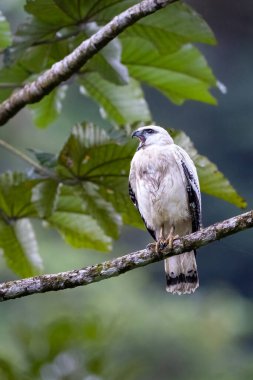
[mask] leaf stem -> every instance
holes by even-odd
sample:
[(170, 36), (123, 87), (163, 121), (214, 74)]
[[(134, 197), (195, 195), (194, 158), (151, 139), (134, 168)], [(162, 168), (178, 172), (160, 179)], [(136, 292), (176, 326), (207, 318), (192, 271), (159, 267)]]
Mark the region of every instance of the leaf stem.
[(39, 164), (32, 159), (28, 156), (16, 148), (9, 144), (5, 141), (1, 139), (0, 140), (0, 146), (4, 148), (15, 155), (20, 158), (24, 161), (28, 163), (33, 167), (41, 174), (47, 177), (51, 177), (55, 178), (55, 175), (51, 171), (44, 167)]

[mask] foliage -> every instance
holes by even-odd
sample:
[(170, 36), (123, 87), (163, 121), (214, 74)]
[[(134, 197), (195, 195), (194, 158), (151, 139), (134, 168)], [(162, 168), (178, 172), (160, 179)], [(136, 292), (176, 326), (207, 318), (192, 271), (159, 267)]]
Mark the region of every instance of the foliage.
[[(202, 18), (187, 5), (179, 2), (138, 22), (109, 44), (89, 61), (74, 78), (82, 89), (81, 93), (89, 94), (105, 111), (107, 116), (113, 123), (120, 124), (151, 121), (151, 115), (140, 86), (142, 81), (159, 90), (175, 103), (181, 103), (186, 99), (193, 99), (215, 104), (215, 100), (209, 92), (209, 88), (216, 85), (216, 80), (199, 50), (190, 44), (194, 42), (214, 44), (215, 40), (212, 32)], [(25, 10), (31, 17), (19, 26), (13, 38), (13, 44), (4, 50), (4, 65), (0, 73), (0, 84), (4, 90), (1, 96), (1, 100), (9, 96), (13, 87), (20, 86), (67, 55), (84, 40), (99, 30), (109, 19), (137, 2), (128, 0), (99, 1), (94, 5), (92, 1), (64, 2), (54, 0), (34, 1), (27, 0)], [(34, 121), (38, 127), (46, 126), (56, 119), (60, 110), (64, 92), (61, 88), (54, 91), (39, 103), (32, 106)], [(6, 89), (6, 75), (12, 86)], [(64, 86), (66, 92), (70, 84)], [(6, 29), (5, 19), (3, 25)]]
[(175, 143), (181, 146), (187, 151), (194, 162), (196, 166), (200, 182), (201, 191), (205, 193), (225, 200), (237, 206), (242, 208), (246, 207), (246, 203), (244, 199), (237, 193), (230, 183), (218, 169), (217, 166), (208, 160), (208, 158), (198, 153), (190, 139), (184, 132), (180, 131), (172, 131), (172, 135), (174, 136)]
[[(25, 144), (42, 167), (41, 171), (3, 173), (0, 177), (0, 243), (7, 265), (20, 276), (32, 275), (41, 271), (40, 252), (44, 259), (46, 271), (50, 273), (86, 266), (101, 261), (101, 254), (94, 251), (85, 253), (73, 249), (48, 231), (39, 229), (35, 219), (57, 230), (71, 246), (107, 250), (118, 236), (121, 226), (127, 224), (139, 227), (144, 226), (127, 195), (127, 176), (131, 157), (136, 147), (130, 138), (130, 132), (137, 122), (150, 123), (153, 118), (141, 84), (151, 86), (179, 105), (188, 98), (215, 103), (214, 97), (208, 90), (217, 83), (203, 56), (191, 43), (216, 43), (213, 34), (201, 17), (188, 5), (178, 2), (133, 25), (92, 59), (82, 70), (39, 103), (29, 107), (35, 124), (42, 128), (54, 122), (62, 135), (66, 132), (58, 118), (63, 109), (63, 118), (69, 119), (71, 105), (77, 100), (73, 97), (69, 103), (64, 100), (64, 95), (70, 96), (72, 87), (76, 85), (80, 88), (83, 113), (88, 114), (86, 96), (96, 101), (106, 122), (95, 126), (84, 122), (73, 127), (70, 135), (60, 151), (54, 154), (37, 150), (28, 132)], [(251, 234), (244, 233), (241, 246), (235, 247), (233, 240), (220, 244), (208, 254), (198, 255), (201, 289), (196, 295), (178, 297), (168, 296), (165, 292), (160, 263), (90, 287), (24, 298), (19, 301), (1, 303), (0, 345), (0, 380), (104, 380), (159, 379), (196, 380), (221, 378), (225, 380), (252, 379), (253, 372), (252, 357), (252, 302), (233, 291), (226, 289), (224, 283), (229, 280), (238, 288), (251, 295), (250, 251), (245, 244), (251, 245)], [(21, 25), (22, 13), (14, 20), (13, 14), (0, 15), (0, 101), (6, 99), (12, 91), (32, 79), (70, 51), (119, 12), (136, 3), (132, 0), (24, 0), (27, 19)], [(198, 153), (189, 137), (179, 130), (171, 131), (176, 143), (184, 147), (195, 161), (203, 191), (241, 207), (245, 204), (214, 164)], [(123, 234), (121, 242), (116, 242), (114, 255), (136, 249), (142, 245), (141, 232), (132, 229), (130, 234)], [(16, 128), (26, 135), (27, 114), (17, 119)], [(1, 282), (10, 279), (11, 275), (5, 268), (0, 255)], [(215, 17), (220, 22), (229, 15), (221, 7)], [(20, 134), (7, 126), (11, 139), (19, 141)], [(16, 34), (11, 35), (8, 21), (19, 24)], [(1, 164), (10, 165), (5, 151), (1, 156)], [(207, 271), (211, 272), (213, 291), (208, 282)], [(37, 136), (46, 136), (47, 131), (38, 131)], [(4, 2), (11, 8), (16, 1), (8, 1)], [(20, 0), (16, 0), (17, 10), (21, 11)], [(237, 45), (236, 55), (244, 57)], [(39, 236), (39, 250), (34, 233)], [(234, 132), (236, 144), (238, 150), (238, 136)], [(238, 95), (234, 109), (238, 110)], [(92, 120), (90, 115), (82, 119)]]
[[(138, 227), (144, 226), (130, 201), (127, 190), (128, 175), (130, 162), (136, 148), (135, 144), (126, 137), (126, 142), (118, 143), (109, 136), (104, 130), (91, 124), (80, 124), (73, 127), (72, 132), (70, 136), (57, 157), (52, 155), (34, 151), (35, 155), (41, 164), (51, 168), (52, 174), (51, 178), (39, 177), (37, 173), (29, 174), (30, 178), (23, 173), (4, 173), (0, 179), (0, 206), (2, 219), (0, 226), (0, 246), (11, 269), (20, 275), (27, 276), (32, 274), (41, 267), (35, 236), (31, 224), (27, 218), (38, 218), (57, 230), (68, 243), (76, 248), (90, 248), (104, 251), (111, 248), (112, 239), (117, 239), (122, 223)], [(200, 182), (204, 192), (226, 199), (240, 206), (244, 206), (243, 201), (224, 177), (208, 159), (198, 154), (187, 136), (181, 132), (176, 132), (175, 141), (189, 152), (196, 164), (199, 174)]]
[[(143, 83), (159, 91), (177, 105), (189, 99), (215, 104), (215, 99), (209, 89), (216, 86), (216, 79), (201, 52), (192, 43), (215, 44), (215, 37), (207, 24), (191, 7), (181, 2), (177, 2), (129, 27), (86, 63), (74, 78), (51, 92), (38, 103), (30, 106), (34, 123), (39, 127), (45, 127), (56, 121), (61, 112), (66, 92), (74, 84), (80, 88), (80, 96), (88, 96), (98, 104), (102, 115), (112, 129), (106, 132), (103, 125), (97, 126), (83, 122), (74, 126), (68, 139), (59, 153), (54, 155), (31, 149), (41, 166), (41, 172), (17, 173), (3, 173), (0, 179), (0, 247), (10, 268), (20, 276), (29, 276), (41, 271), (41, 261), (31, 220), (38, 219), (44, 224), (57, 230), (66, 242), (76, 248), (86, 248), (104, 251), (111, 249), (113, 240), (117, 239), (122, 225), (143, 226), (139, 216), (128, 198), (127, 184), (130, 161), (137, 146), (129, 139), (132, 128), (139, 123), (152, 123), (152, 116), (142, 88)], [(0, 101), (5, 100), (13, 90), (31, 81), (42, 72), (71, 52), (85, 40), (100, 30), (113, 17), (137, 2), (132, 0), (67, 1), (49, 0), (27, 0), (24, 8), (29, 18), (18, 26), (16, 33), (12, 37), (9, 26), (4, 16), (0, 13), (0, 47), (3, 57), (0, 69)], [(187, 136), (177, 130), (174, 134), (176, 142), (184, 147), (192, 157), (198, 169), (202, 191), (244, 208), (245, 203), (216, 166), (206, 158), (198, 154)]]
[(11, 40), (11, 33), (9, 25), (2, 13), (0, 10), (0, 51), (10, 45), (12, 41)]

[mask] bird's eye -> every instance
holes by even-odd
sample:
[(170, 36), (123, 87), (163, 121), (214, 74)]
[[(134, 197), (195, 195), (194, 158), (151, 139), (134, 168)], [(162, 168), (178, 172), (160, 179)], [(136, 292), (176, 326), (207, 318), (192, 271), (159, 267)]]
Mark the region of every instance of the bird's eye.
[(150, 134), (154, 133), (154, 130), (152, 129), (147, 129), (146, 132)]

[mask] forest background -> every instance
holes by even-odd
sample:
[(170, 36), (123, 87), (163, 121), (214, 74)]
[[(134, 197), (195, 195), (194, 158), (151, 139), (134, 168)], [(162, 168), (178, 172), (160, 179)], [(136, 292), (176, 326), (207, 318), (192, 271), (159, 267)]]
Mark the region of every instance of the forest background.
[[(253, 261), (252, 234), (249, 230), (201, 249), (198, 258), (201, 287), (193, 297), (172, 297), (165, 293), (163, 267), (160, 262), (119, 277), (83, 288), (53, 294), (39, 295), (1, 304), (0, 347), (0, 369), (1, 379), (115, 379), (158, 379), (176, 378), (180, 380), (194, 378), (251, 379), (253, 374), (252, 354), (253, 348), (253, 324), (252, 320), (253, 298), (252, 265)], [(252, 69), (253, 7), (251, 1), (244, 1), (242, 5), (225, 1), (207, 1), (193, 0), (187, 2), (204, 17), (214, 32), (218, 42), (217, 46), (200, 46), (216, 76), (227, 88), (227, 95), (215, 91), (218, 107), (190, 100), (179, 106), (169, 103), (166, 98), (148, 87), (144, 88), (154, 119), (158, 125), (182, 130), (190, 136), (198, 151), (216, 163), (247, 202), (249, 210), (253, 208), (252, 195), (253, 177), (252, 173), (253, 145)], [(68, 113), (63, 109), (59, 120), (46, 129), (35, 129), (30, 113), (23, 110), (1, 130), (1, 138), (20, 148), (36, 148), (54, 153), (64, 144), (73, 124), (82, 119), (101, 122), (97, 105), (89, 99), (79, 99), (76, 88), (63, 100), (68, 106)], [(150, 240), (147, 232), (125, 227), (111, 254), (83, 250), (73, 250), (63, 242), (55, 232), (41, 229), (38, 223), (35, 230), (39, 237), (41, 254), (44, 262), (44, 272), (49, 273), (72, 269), (103, 261), (144, 247)], [(234, 215), (240, 212), (235, 206), (213, 197), (203, 195), (203, 222), (205, 226)], [(20, 1), (1, 1), (0, 8), (11, 22), (13, 30), (25, 16)], [(28, 166), (12, 155), (1, 149), (1, 172), (11, 169), (26, 170)], [(6, 267), (1, 258), (0, 281), (16, 278)]]

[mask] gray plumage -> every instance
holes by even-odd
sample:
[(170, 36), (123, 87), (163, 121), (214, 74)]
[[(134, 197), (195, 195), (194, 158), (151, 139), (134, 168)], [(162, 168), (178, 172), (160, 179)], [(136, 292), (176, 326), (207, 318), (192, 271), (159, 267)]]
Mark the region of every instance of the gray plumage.
[[(199, 184), (197, 173), (195, 166), (188, 154), (180, 147), (174, 144), (173, 140), (166, 130), (157, 126), (147, 126), (138, 129), (131, 135), (139, 138), (140, 142), (139, 146), (132, 160), (131, 165), (129, 179), (129, 190), (130, 196), (135, 205), (138, 209), (147, 228), (152, 236), (157, 242), (166, 240), (173, 229), (173, 234), (181, 236), (185, 235), (200, 229), (201, 223), (201, 200)], [(165, 268), (167, 284), (166, 289), (169, 292), (179, 294), (192, 293), (199, 286), (195, 252), (190, 252), (169, 258), (165, 260)]]

